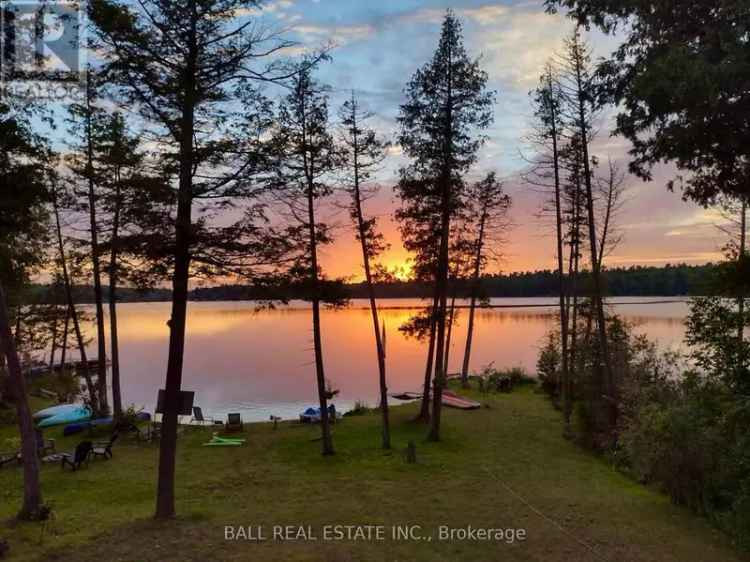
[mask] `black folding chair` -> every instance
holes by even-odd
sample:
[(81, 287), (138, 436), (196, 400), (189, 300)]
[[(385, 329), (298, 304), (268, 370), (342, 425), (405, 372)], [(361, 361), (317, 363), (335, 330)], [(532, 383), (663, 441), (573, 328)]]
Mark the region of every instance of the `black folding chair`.
[(100, 442), (94, 443), (92, 447), (91, 452), (94, 458), (101, 457), (105, 459), (111, 459), (113, 456), (112, 451), (112, 447), (120, 435), (116, 432), (112, 434), (112, 435), (109, 441), (105, 442)]
[(76, 446), (74, 454), (64, 453), (61, 460), (61, 466), (63, 469), (67, 466), (71, 466), (72, 472), (80, 468), (84, 462), (88, 465), (89, 458), (93, 448), (93, 443), (90, 441), (83, 441)]
[(197, 422), (201, 424), (206, 423), (210, 424), (214, 424), (215, 420), (212, 418), (208, 418), (204, 417), (201, 407), (193, 406), (192, 409), (193, 413), (193, 417), (191, 418), (191, 422)]
[(227, 418), (226, 431), (229, 432), (243, 432), (243, 424), (241, 414), (237, 413), (229, 413)]

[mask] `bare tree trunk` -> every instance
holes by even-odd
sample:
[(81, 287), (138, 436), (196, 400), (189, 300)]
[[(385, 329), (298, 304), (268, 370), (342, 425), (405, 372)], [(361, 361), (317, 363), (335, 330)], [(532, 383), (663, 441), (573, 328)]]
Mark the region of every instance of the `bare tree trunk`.
[(52, 337), (50, 355), (49, 364), (48, 362), (50, 374), (54, 365), (54, 361), (56, 353), (57, 346), (58, 332), (58, 323), (59, 309), (57, 305), (58, 304), (54, 304), (54, 311), (52, 327)]
[[(60, 363), (61, 367), (61, 373), (64, 369), (67, 352), (69, 330), (70, 312), (70, 308), (66, 303), (65, 310), (65, 318), (64, 322), (63, 331)], [(51, 366), (54, 368), (54, 365)]]
[(357, 224), (363, 257), (363, 262), (375, 337), (379, 376), (380, 398), (380, 406), (382, 418), (382, 449), (391, 449), (386, 373), (385, 350), (380, 330), (380, 326), (370, 263), (370, 252), (367, 246), (367, 233), (362, 208), (359, 173), (359, 156), (358, 133), (356, 115), (356, 102), (353, 96), (352, 125), (353, 139), (354, 175), (354, 199)]
[(36, 440), (33, 422), (27, 399), (26, 387), (9, 321), (7, 305), (4, 289), (0, 285), (0, 338), (2, 345), (2, 352), (6, 359), (14, 404), (15, 402), (21, 441), (21, 449), (24, 471), (24, 494), (22, 507), (18, 515), (18, 519), (31, 520), (38, 518), (42, 504), (42, 496), (40, 482)]
[[(607, 195), (604, 220), (599, 250), (599, 255), (598, 259), (599, 263), (599, 268), (601, 269), (603, 262), (606, 247), (614, 201), (614, 184), (610, 183), (609, 189)], [(613, 182), (615, 178), (611, 178), (609, 182)]]
[(321, 413), (322, 455), (333, 455), (334, 451), (330, 427), (326, 391), (326, 386), (323, 357), (320, 316), (320, 308), (317, 254), (317, 243), (314, 208), (313, 186), (310, 180), (307, 188), (308, 206), (309, 237), (311, 264), (311, 279), (313, 291), (312, 309), (313, 323), (313, 330), (315, 361), (319, 403)]
[(18, 348), (21, 344), (22, 330), (23, 310), (22, 306), (18, 304), (16, 315), (15, 329), (14, 336), (14, 343)]
[(56, 192), (53, 187), (52, 193), (53, 209), (55, 217), (59, 254), (67, 303), (72, 321), (80, 353), (81, 367), (88, 391), (91, 409), (95, 412), (99, 410), (98, 405), (98, 397), (91, 378), (85, 346), (80, 327), (79, 321), (72, 294), (72, 289), (70, 277), (68, 272), (61, 227)]
[(180, 123), (179, 172), (179, 183), (177, 199), (177, 214), (175, 228), (175, 254), (171, 316), (169, 321), (170, 335), (164, 398), (164, 412), (162, 416), (162, 433), (160, 445), (155, 519), (167, 519), (175, 516), (175, 472), (177, 445), (177, 432), (184, 353), (186, 318), (190, 264), (192, 194), (196, 86), (195, 81), (197, 58), (197, 10), (195, 0), (190, 0), (191, 17), (187, 27), (189, 49), (186, 54), (185, 93)]
[(467, 333), (461, 375), (462, 388), (469, 388), (468, 378), (468, 374), (473, 336), (475, 311), (480, 279), (482, 255), (485, 225), (488, 212), (486, 204), (482, 210), (480, 218), (479, 231), (476, 244), (471, 285), (471, 292)]
[(436, 340), (435, 373), (433, 381), (432, 413), (430, 431), (428, 435), (428, 441), (440, 441), (440, 428), (442, 401), (442, 392), (445, 382), (444, 364), (447, 296), (448, 250), (448, 241), (450, 229), (449, 196), (449, 176), (445, 175), (444, 179), (441, 227), (441, 240), (436, 280), (436, 294), (438, 298), (438, 305), (436, 315)]
[(434, 364), (436, 329), (436, 317), (438, 301), (437, 294), (433, 298), (432, 308), (430, 310), (430, 330), (423, 388), (423, 392), (420, 410), (417, 420), (428, 422), (430, 419), (430, 414), (431, 382)]
[(578, 126), (581, 137), (582, 157), (584, 168), (584, 183), (586, 191), (586, 201), (588, 220), (589, 242), (592, 266), (592, 277), (594, 288), (593, 302), (596, 316), (601, 359), (602, 364), (598, 368), (603, 367), (605, 376), (605, 389), (610, 417), (610, 430), (615, 428), (617, 415), (615, 383), (610, 361), (603, 302), (600, 263), (597, 248), (597, 239), (593, 199), (592, 181), (588, 148), (588, 129), (582, 83), (580, 60), (576, 60), (576, 76), (578, 87)]
[[(739, 256), (739, 264), (742, 264), (746, 257), (747, 218), (747, 200), (743, 198), (741, 204), (740, 231)], [(745, 293), (741, 290), (738, 297), (738, 331), (739, 349), (741, 353), (744, 347), (745, 316)], [(747, 358), (742, 357), (743, 366)]]
[(572, 410), (573, 389), (572, 372), (576, 365), (578, 340), (578, 287), (580, 244), (580, 185), (576, 184), (574, 196), (573, 221), (574, 221), (570, 250), (569, 270), (570, 284), (569, 295), (572, 295), (572, 312), (565, 317), (570, 319), (570, 343), (568, 367), (568, 376), (566, 393), (569, 399), (565, 403), (564, 415), (566, 428), (570, 428), (570, 421)]
[[(562, 395), (563, 408), (565, 425), (565, 431), (568, 432), (570, 419), (567, 413), (570, 409), (568, 350), (568, 320), (566, 306), (566, 291), (564, 269), (563, 236), (562, 231), (562, 209), (559, 164), (557, 118), (555, 104), (550, 102), (551, 117), (553, 156), (556, 233), (559, 293), (559, 304), (561, 347), (561, 360), (562, 374), (560, 383), (558, 387)], [(552, 97), (552, 81), (550, 76), (548, 86), (550, 90), (550, 97)]]
[(96, 217), (96, 201), (94, 179), (92, 125), (92, 111), (90, 90), (87, 88), (86, 99), (87, 107), (86, 122), (87, 156), (88, 199), (91, 243), (92, 268), (94, 287), (96, 318), (98, 355), (97, 384), (99, 397), (98, 404), (98, 413), (103, 414), (108, 410), (106, 364), (106, 352), (104, 319), (98, 236), (98, 227)]
[(112, 390), (114, 414), (116, 420), (122, 415), (122, 405), (120, 379), (119, 350), (117, 315), (117, 293), (118, 271), (117, 263), (118, 257), (120, 209), (121, 202), (119, 169), (118, 169), (115, 187), (115, 205), (113, 216), (109, 270), (109, 305), (110, 327), (112, 378)]
[(475, 310), (477, 297), (474, 288), (471, 293), (467, 329), (467, 333), (461, 372), (461, 381), (462, 387), (466, 389), (469, 388), (468, 374), (469, 370), (471, 349), (473, 337)]
[(455, 314), (456, 288), (455, 285), (452, 293), (448, 316), (448, 325), (446, 338), (445, 353), (443, 371), (447, 378), (448, 374), (450, 348), (451, 344), (453, 327)]

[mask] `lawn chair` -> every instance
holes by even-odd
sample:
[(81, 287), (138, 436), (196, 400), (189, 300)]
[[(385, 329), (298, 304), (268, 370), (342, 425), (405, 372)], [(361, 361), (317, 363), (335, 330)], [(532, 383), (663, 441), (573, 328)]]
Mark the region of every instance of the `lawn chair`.
[(111, 459), (113, 456), (112, 451), (112, 447), (120, 435), (116, 432), (112, 434), (112, 435), (109, 441), (105, 442), (101, 442), (93, 443), (91, 453), (94, 458), (101, 457), (105, 459)]
[(55, 439), (45, 439), (42, 432), (41, 428), (35, 428), (35, 436), (37, 448), (38, 455), (40, 458), (56, 452), (55, 443)]
[(226, 432), (243, 432), (243, 424), (241, 414), (237, 413), (229, 413), (227, 417)]
[(93, 446), (92, 441), (83, 441), (76, 446), (74, 454), (67, 453), (63, 453), (61, 459), (61, 466), (63, 469), (67, 466), (71, 467), (72, 471), (75, 471), (81, 467), (84, 462), (88, 465), (88, 463)]
[(204, 417), (201, 407), (193, 406), (192, 409), (193, 413), (193, 417), (191, 418), (190, 423), (197, 422), (200, 424), (208, 423), (209, 424), (216, 424), (215, 420), (212, 418), (208, 418)]

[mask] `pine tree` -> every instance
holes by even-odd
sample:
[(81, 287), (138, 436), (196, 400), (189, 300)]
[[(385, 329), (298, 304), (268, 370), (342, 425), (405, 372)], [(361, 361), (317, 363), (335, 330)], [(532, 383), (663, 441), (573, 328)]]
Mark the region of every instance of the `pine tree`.
[(487, 90), (487, 74), (480, 68), (478, 60), (470, 60), (463, 44), (461, 25), (450, 9), (444, 19), (440, 41), (431, 61), (413, 75), (405, 90), (407, 100), (401, 107), (399, 116), (400, 132), (398, 140), (411, 164), (401, 170), (401, 177), (397, 190), (402, 202), (400, 221), (416, 223), (402, 228), (402, 233), (423, 232), (431, 226), (436, 226), (437, 240), (430, 236), (424, 238), (422, 243), (413, 244), (422, 261), (435, 267), (434, 282), (436, 306), (436, 331), (431, 426), (428, 439), (440, 440), (442, 392), (445, 382), (444, 367), (449, 258), (449, 242), (452, 218), (461, 205), (464, 188), (463, 177), (475, 161), (484, 137), (477, 133), (491, 124), (494, 93)]
[(290, 270), (292, 282), (296, 281), (303, 287), (312, 306), (313, 341), (317, 390), (321, 415), (322, 455), (334, 455), (328, 403), (329, 395), (326, 383), (320, 315), (320, 306), (325, 300), (325, 279), (322, 275), (318, 257), (319, 247), (332, 241), (328, 226), (320, 220), (318, 203), (332, 194), (332, 175), (339, 165), (334, 140), (329, 130), (327, 88), (312, 78), (310, 65), (304, 62), (292, 81), (291, 90), (280, 104), (274, 137), (271, 142), (272, 173), (269, 178), (269, 187), (283, 205), (289, 221), (288, 240), (292, 241), (295, 259)]
[(380, 407), (382, 418), (382, 447), (389, 450), (391, 446), (386, 375), (386, 365), (385, 348), (378, 313), (373, 280), (373, 261), (385, 248), (382, 234), (377, 231), (377, 218), (365, 218), (363, 207), (364, 201), (378, 192), (376, 188), (367, 186), (368, 181), (384, 160), (388, 144), (377, 137), (372, 129), (367, 128), (367, 120), (372, 116), (362, 108), (353, 91), (351, 99), (345, 102), (340, 111), (340, 116), (344, 130), (341, 140), (342, 165), (347, 173), (347, 189), (351, 196), (350, 214), (356, 230), (356, 236), (361, 246), (365, 278), (372, 317), (378, 365), (380, 394)]
[[(239, 224), (219, 227), (207, 220), (213, 203), (225, 208), (256, 195), (252, 181), (262, 165), (261, 134), (267, 129), (268, 106), (261, 94), (253, 89), (252, 83), (282, 81), (294, 74), (280, 67), (279, 50), (293, 45), (265, 26), (256, 26), (254, 16), (247, 13), (250, 7), (261, 8), (261, 2), (240, 0), (190, 0), (175, 3), (169, 0), (146, 0), (137, 4), (115, 0), (93, 0), (89, 5), (89, 18), (94, 24), (94, 45), (107, 53), (106, 76), (123, 102), (136, 108), (151, 130), (152, 139), (164, 148), (160, 154), (164, 169), (176, 176), (176, 215), (172, 218), (173, 238), (158, 240), (151, 249), (172, 271), (172, 308), (169, 323), (170, 333), (156, 507), (156, 518), (169, 518), (175, 514), (174, 483), (178, 415), (181, 387), (189, 277), (197, 271), (206, 275), (236, 273), (268, 260), (268, 254), (277, 247), (258, 224), (264, 221), (260, 206), (250, 205)], [(206, 200), (205, 208), (193, 209), (194, 200)], [(236, 118), (227, 120), (230, 111)], [(196, 210), (205, 216), (194, 217)]]
[(489, 172), (487, 176), (472, 186), (470, 196), (472, 203), (472, 210), (471, 214), (474, 219), (473, 239), (471, 241), (472, 254), (471, 259), (470, 300), (466, 339), (461, 374), (461, 380), (464, 387), (468, 387), (468, 375), (473, 337), (475, 311), (479, 294), (482, 271), (489, 261), (493, 254), (497, 258), (497, 250), (502, 240), (498, 240), (508, 228), (507, 214), (511, 204), (511, 199), (504, 191), (502, 183), (497, 179), (495, 172)]
[(20, 519), (35, 519), (40, 515), (42, 500), (36, 439), (31, 412), (28, 402), (25, 379), (22, 372), (17, 350), (18, 322), (16, 333), (12, 332), (13, 319), (10, 315), (9, 292), (18, 293), (28, 282), (30, 275), (44, 265), (48, 223), (46, 176), (51, 171), (50, 156), (47, 146), (31, 127), (32, 112), (27, 108), (22, 108), (0, 99), (0, 185), (4, 186), (0, 192), (0, 348), (1, 364), (8, 370), (11, 399), (15, 405), (21, 439), (21, 450), (23, 462), (23, 504), (18, 515)]

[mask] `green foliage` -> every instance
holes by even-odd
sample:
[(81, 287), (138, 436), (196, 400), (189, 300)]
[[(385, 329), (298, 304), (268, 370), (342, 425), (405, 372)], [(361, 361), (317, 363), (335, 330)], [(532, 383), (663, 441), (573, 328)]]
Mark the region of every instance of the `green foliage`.
[(66, 371), (49, 375), (45, 375), (32, 380), (29, 385), (29, 393), (33, 395), (40, 395), (40, 388), (56, 394), (60, 402), (71, 402), (84, 392), (79, 378), (74, 371)]
[(561, 373), (561, 355), (559, 333), (552, 331), (547, 334), (545, 345), (541, 348), (537, 362), (537, 375), (541, 382), (542, 389), (547, 393), (551, 395), (557, 395)]
[(533, 377), (529, 375), (523, 367), (515, 367), (500, 369), (494, 368), (492, 364), (482, 367), (479, 373), (475, 373), (472, 377), (478, 381), (478, 387), (481, 392), (495, 391), (500, 392), (510, 392), (515, 386), (526, 385), (535, 385), (538, 381)]
[(750, 516), (750, 441), (747, 436), (750, 429), (750, 417), (746, 398), (738, 398), (723, 382), (693, 371), (676, 377), (674, 372), (665, 369), (639, 377), (631, 383), (624, 404), (620, 445), (623, 457), (620, 462), (640, 481), (659, 485), (672, 500), (708, 517), (719, 526), (736, 537), (741, 546), (750, 547), (750, 528), (747, 524)]
[(13, 107), (5, 100), (0, 102), (0, 199), (0, 283), (8, 291), (9, 306), (15, 304), (14, 292), (27, 282), (31, 273), (41, 267), (44, 263), (47, 240), (48, 211), (45, 205), (48, 198), (46, 181), (50, 166), (50, 155), (44, 140), (33, 132), (30, 113), (26, 109)]
[(465, 204), (465, 175), (476, 161), (479, 150), (486, 138), (482, 133), (492, 122), (494, 93), (487, 89), (488, 75), (481, 67), (479, 59), (471, 59), (465, 48), (461, 23), (453, 12), (448, 10), (443, 21), (439, 43), (431, 60), (415, 72), (403, 90), (407, 100), (400, 106), (398, 142), (410, 163), (400, 169), (400, 179), (395, 189), (402, 204), (395, 214), (401, 231), (404, 247), (413, 253), (413, 271), (415, 278), (428, 281), (436, 278), (437, 262), (444, 261), (442, 267), (447, 269), (447, 257), (438, 258), (438, 248), (445, 250), (450, 231), (448, 223), (454, 220)]
[(683, 5), (672, 0), (545, 0), (548, 9), (554, 11), (559, 6), (569, 9), (569, 15), (585, 26), (595, 24), (606, 32), (621, 34), (623, 41), (610, 58), (602, 63), (598, 71), (601, 101), (614, 103), (619, 109), (616, 132), (626, 136), (633, 144), (631, 170), (650, 180), (652, 166), (663, 161), (673, 161), (680, 170), (688, 171), (686, 178), (678, 177), (675, 183), (684, 188), (685, 195), (707, 204), (719, 193), (747, 194), (749, 130), (746, 125), (750, 102), (746, 85), (749, 79), (746, 0), (695, 0)]
[(369, 413), (373, 410), (366, 405), (364, 401), (357, 400), (352, 409), (342, 414), (347, 417), (352, 416), (361, 416)]
[[(692, 300), (687, 323), (686, 341), (690, 348), (690, 356), (703, 371), (712, 375), (740, 393), (747, 394), (750, 390), (750, 343), (747, 332), (750, 325), (750, 299), (745, 298), (741, 312), (737, 300), (720, 297), (700, 297)], [(744, 333), (741, 339), (739, 334), (741, 327)]]

